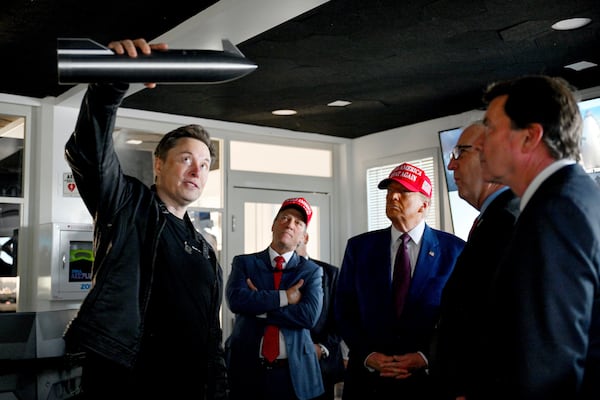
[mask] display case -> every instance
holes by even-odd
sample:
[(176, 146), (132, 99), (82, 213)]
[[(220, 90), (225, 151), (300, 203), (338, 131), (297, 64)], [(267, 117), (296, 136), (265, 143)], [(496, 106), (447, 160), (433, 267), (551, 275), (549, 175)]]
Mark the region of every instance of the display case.
[(92, 273), (92, 266), (94, 258), (93, 247), (93, 229), (91, 224), (51, 223), (42, 225), (41, 232), (42, 239), (45, 244), (44, 248), (48, 255), (50, 262), (50, 271), (51, 299), (56, 300), (76, 300), (83, 299), (91, 287)]

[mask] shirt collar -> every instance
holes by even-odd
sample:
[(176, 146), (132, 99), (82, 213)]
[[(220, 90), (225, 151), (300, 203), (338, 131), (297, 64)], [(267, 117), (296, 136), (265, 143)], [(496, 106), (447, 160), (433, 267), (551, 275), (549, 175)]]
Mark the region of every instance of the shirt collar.
[(480, 215), (482, 215), (492, 201), (502, 193), (509, 189), (509, 187), (508, 186), (504, 186), (499, 189), (487, 197), (484, 201), (480, 209)]
[(539, 187), (548, 177), (558, 170), (565, 166), (575, 164), (575, 160), (566, 159), (562, 159), (554, 162), (541, 171), (532, 181), (526, 189), (521, 199), (520, 204), (520, 212), (524, 209), (528, 202)]
[[(408, 233), (414, 243), (419, 244), (422, 238), (424, 232), (425, 226), (425, 220), (422, 220), (420, 223), (407, 233)], [(391, 230), (392, 246), (404, 232), (398, 231), (392, 224)]]
[[(269, 255), (272, 266), (274, 266), (274, 258), (278, 256), (281, 254), (278, 253), (270, 247), (269, 248)], [(295, 251), (291, 251), (280, 255), (286, 259), (285, 260), (284, 265), (288, 265), (287, 264), (293, 255)]]

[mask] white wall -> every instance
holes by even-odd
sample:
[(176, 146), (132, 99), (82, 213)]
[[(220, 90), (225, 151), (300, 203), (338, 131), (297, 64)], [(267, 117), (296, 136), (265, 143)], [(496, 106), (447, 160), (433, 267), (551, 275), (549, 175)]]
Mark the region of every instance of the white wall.
[[(120, 109), (117, 125), (157, 132), (166, 132), (182, 124), (195, 123), (203, 125), (214, 137), (229, 140), (254, 140), (265, 142), (305, 141), (317, 146), (321, 143), (334, 148), (334, 170), (335, 182), (332, 227), (333, 236), (332, 259), (341, 261), (347, 238), (367, 230), (365, 175), (368, 167), (401, 159), (403, 154), (429, 149), (439, 155), (438, 131), (464, 125), (478, 117), (481, 112), (474, 111), (378, 133), (352, 140), (323, 135), (268, 128), (127, 109)], [(63, 174), (71, 172), (64, 158), (64, 145), (74, 128), (79, 108), (62, 102), (57, 106), (54, 99), (48, 98), (37, 104), (38, 112), (33, 115), (40, 120), (33, 124), (32, 140), (36, 141), (32, 151), (36, 159), (31, 175), (36, 187), (31, 190), (40, 194), (30, 198), (32, 214), (29, 228), (33, 233), (31, 248), (40, 248), (38, 226), (50, 222), (91, 223), (91, 218), (80, 198), (63, 195)], [(31, 294), (20, 299), (20, 311), (29, 310), (36, 311), (65, 306), (64, 304), (49, 301), (47, 297), (47, 277), (43, 276), (48, 269), (47, 261), (34, 255), (29, 271), (33, 273), (22, 286)], [(447, 208), (445, 184), (441, 170), (437, 180), (441, 196), (441, 209)], [(441, 210), (444, 221), (449, 221), (449, 212)], [(442, 228), (451, 227), (450, 222), (443, 222)], [(23, 99), (16, 99), (24, 103)]]
[(47, 193), (51, 193), (53, 199), (51, 215), (44, 215), (39, 223), (54, 222), (87, 223), (91, 223), (92, 219), (84, 204), (80, 197), (71, 197), (63, 195), (63, 173), (72, 173), (64, 157), (64, 147), (75, 126), (76, 120), (79, 110), (74, 108), (57, 106), (59, 107), (54, 107), (54, 116), (51, 148), (52, 150), (52, 158), (49, 162), (47, 170), (43, 171), (47, 178), (51, 185), (45, 189)]

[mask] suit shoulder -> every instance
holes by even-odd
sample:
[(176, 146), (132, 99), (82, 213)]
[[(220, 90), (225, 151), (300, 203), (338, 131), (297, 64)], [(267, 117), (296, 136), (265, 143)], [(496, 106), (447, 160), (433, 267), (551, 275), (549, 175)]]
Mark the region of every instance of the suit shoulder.
[(300, 260), (298, 264), (300, 268), (304, 268), (312, 270), (321, 269), (321, 268), (315, 261), (311, 259), (307, 259), (303, 257), (299, 257)]
[(240, 255), (235, 255), (233, 259), (236, 260), (245, 260), (256, 257), (256, 255), (254, 254), (238, 254)]
[(432, 229), (436, 234), (440, 242), (448, 243), (459, 247), (464, 247), (464, 246), (466, 242), (461, 238), (451, 233), (444, 231), (432, 228)]
[(515, 195), (511, 190), (506, 190), (500, 194), (497, 198), (493, 200), (488, 208), (484, 213), (484, 219), (488, 213), (500, 212), (512, 215), (515, 220), (518, 216), (520, 211), (520, 198)]
[(365, 241), (376, 240), (382, 237), (382, 236), (389, 235), (390, 233), (390, 228), (383, 228), (385, 229), (381, 229), (370, 231), (364, 232), (354, 236), (349, 239), (348, 240), (349, 244), (351, 242), (358, 242)]
[(335, 270), (339, 268), (339, 267), (336, 266), (328, 263), (324, 261), (316, 259), (312, 259), (311, 257), (311, 259), (313, 262), (327, 270)]
[(263, 256), (264, 251), (262, 252), (258, 252), (254, 253), (244, 254), (235, 255), (233, 259), (233, 262), (249, 262), (252, 260), (259, 259)]
[(339, 276), (340, 268), (337, 266), (324, 262), (320, 260), (312, 260), (316, 263), (323, 269), (323, 274), (327, 276), (332, 280), (337, 280), (338, 276)]

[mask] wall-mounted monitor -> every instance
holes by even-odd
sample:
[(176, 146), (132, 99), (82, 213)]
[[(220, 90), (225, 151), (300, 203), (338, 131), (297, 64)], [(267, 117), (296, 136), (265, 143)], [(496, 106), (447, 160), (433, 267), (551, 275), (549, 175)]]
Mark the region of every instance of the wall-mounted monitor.
[(450, 160), (450, 153), (456, 144), (463, 129), (462, 127), (439, 131), (440, 146), (442, 153), (445, 173), (445, 177), (448, 190), (449, 201), (454, 234), (466, 241), (474, 219), (478, 216), (478, 211), (458, 195), (458, 189), (455, 183), (452, 171), (447, 168)]
[(581, 151), (581, 160), (584, 167), (588, 173), (593, 174), (594, 177), (598, 177), (600, 173), (600, 98), (596, 98), (579, 102), (579, 106), (583, 120), (583, 127)]

